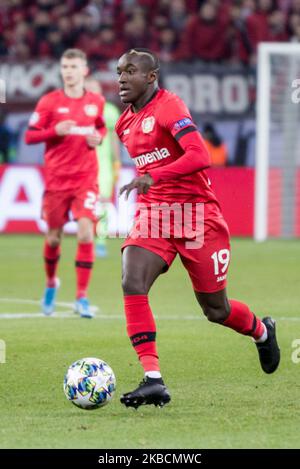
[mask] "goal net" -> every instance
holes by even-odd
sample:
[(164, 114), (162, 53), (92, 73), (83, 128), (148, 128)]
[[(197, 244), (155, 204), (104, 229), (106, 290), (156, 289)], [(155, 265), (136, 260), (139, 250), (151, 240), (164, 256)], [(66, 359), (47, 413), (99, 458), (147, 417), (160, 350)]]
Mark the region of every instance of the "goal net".
[(257, 241), (262, 241), (270, 237), (280, 237), (285, 238), (300, 237), (300, 44), (292, 43), (262, 43), (259, 47), (258, 57), (257, 98), (256, 157), (255, 184), (255, 223), (254, 236)]

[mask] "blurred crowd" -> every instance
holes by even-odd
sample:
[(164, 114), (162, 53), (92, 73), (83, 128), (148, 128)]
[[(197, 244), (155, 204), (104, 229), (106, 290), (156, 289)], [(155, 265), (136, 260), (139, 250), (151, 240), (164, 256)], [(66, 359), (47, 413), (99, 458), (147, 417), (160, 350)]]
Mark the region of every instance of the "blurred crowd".
[(73, 47), (81, 48), (87, 52), (89, 59), (102, 63), (120, 56), (124, 51), (133, 47), (149, 47), (157, 53), (162, 61), (167, 62), (175, 60), (201, 60), (207, 62), (216, 62), (255, 64), (258, 43), (262, 41), (300, 41), (300, 0), (63, 0), (0, 0), (0, 56), (18, 61), (45, 58), (58, 58), (66, 48)]

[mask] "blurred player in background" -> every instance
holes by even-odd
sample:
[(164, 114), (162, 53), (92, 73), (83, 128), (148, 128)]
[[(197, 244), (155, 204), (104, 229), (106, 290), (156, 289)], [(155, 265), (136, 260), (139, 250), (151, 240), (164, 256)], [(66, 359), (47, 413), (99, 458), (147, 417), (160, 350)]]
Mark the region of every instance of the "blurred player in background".
[[(115, 125), (120, 115), (119, 109), (112, 103), (106, 101), (104, 108), (104, 119), (107, 130), (107, 134), (104, 138), (100, 146), (96, 149), (100, 168), (99, 175), (100, 197), (101, 207), (100, 218), (97, 229), (96, 246), (96, 253), (97, 257), (107, 257), (107, 251), (108, 223), (109, 205), (112, 201), (115, 186), (118, 181), (121, 167), (120, 146), (119, 140), (115, 131)], [(102, 96), (102, 90), (100, 82), (92, 77), (88, 77), (85, 81), (85, 86), (86, 90)]]
[[(137, 388), (121, 397), (122, 404), (136, 408), (143, 404), (164, 405), (170, 401), (170, 394), (162, 379), (156, 346), (156, 325), (148, 300), (148, 292), (158, 276), (168, 269), (178, 253), (190, 277), (197, 300), (208, 320), (230, 328), (239, 333), (253, 338), (258, 349), (261, 366), (265, 373), (275, 372), (280, 360), (280, 353), (276, 339), (274, 322), (269, 316), (261, 320), (244, 303), (228, 299), (226, 291), (226, 280), (230, 257), (230, 245), (228, 228), (205, 170), (210, 166), (209, 154), (184, 102), (174, 94), (158, 87), (158, 77), (159, 65), (157, 57), (148, 49), (132, 49), (119, 59), (117, 70), (119, 77), (120, 97), (123, 103), (129, 104), (116, 125), (117, 134), (128, 150), (138, 169), (138, 176), (119, 190), (127, 197), (133, 189), (137, 189), (139, 205), (134, 226), (123, 246), (122, 261), (123, 265), (122, 282), (128, 335), (144, 369), (145, 377)], [(162, 213), (175, 204), (181, 209), (180, 236), (174, 215), (168, 226), (163, 223), (163, 217), (156, 219), (160, 226), (153, 237), (153, 215)], [(191, 211), (192, 218), (189, 227), (184, 218), (186, 209)], [(200, 221), (197, 212), (198, 208), (202, 209)], [(193, 234), (190, 228), (194, 225)]]
[(84, 88), (84, 80), (88, 73), (86, 54), (79, 49), (68, 49), (63, 54), (60, 63), (63, 87), (45, 95), (40, 99), (29, 121), (29, 127), (25, 136), (26, 143), (31, 144), (45, 142), (45, 189), (42, 206), (42, 215), (48, 226), (44, 247), (44, 258), (47, 281), (42, 304), (43, 314), (48, 315), (53, 314), (59, 281), (56, 275), (60, 254), (60, 248), (64, 224), (69, 221), (70, 211), (78, 224), (77, 238), (78, 242), (75, 262), (77, 283), (75, 310), (82, 317), (90, 318), (93, 316), (87, 296), (94, 258), (94, 225), (96, 221), (96, 208), (98, 200), (98, 165), (96, 148), (101, 142), (106, 132), (102, 116), (105, 101), (103, 97), (87, 92)]

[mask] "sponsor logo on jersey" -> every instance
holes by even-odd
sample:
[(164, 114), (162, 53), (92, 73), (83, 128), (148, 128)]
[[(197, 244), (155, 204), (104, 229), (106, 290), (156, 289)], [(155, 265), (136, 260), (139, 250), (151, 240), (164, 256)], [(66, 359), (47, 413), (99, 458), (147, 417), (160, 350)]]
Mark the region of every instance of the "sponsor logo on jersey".
[(155, 150), (151, 152), (140, 155), (132, 159), (137, 167), (141, 167), (153, 162), (161, 160), (170, 156), (170, 152), (167, 148), (163, 148), (161, 149), (155, 148)]
[(34, 125), (38, 122), (40, 117), (38, 112), (33, 112), (29, 120), (29, 125)]
[(98, 112), (98, 106), (94, 104), (88, 104), (84, 106), (84, 111), (87, 116), (92, 117), (93, 117), (97, 116)]
[(62, 107), (58, 108), (57, 112), (62, 114), (67, 113), (69, 113), (69, 108), (65, 107)]
[(70, 129), (69, 134), (74, 135), (83, 135), (81, 136), (89, 135), (93, 134), (93, 133), (95, 129), (93, 126), (72, 126)]
[(142, 129), (144, 133), (149, 133), (153, 130), (155, 123), (155, 118), (153, 116), (145, 118), (142, 122)]
[(189, 118), (184, 118), (178, 121), (174, 124), (174, 128), (175, 130), (179, 130), (189, 125), (192, 125), (193, 123), (191, 119)]
[(123, 131), (123, 135), (128, 135), (130, 133), (130, 129), (128, 129), (130, 128), (126, 129)]

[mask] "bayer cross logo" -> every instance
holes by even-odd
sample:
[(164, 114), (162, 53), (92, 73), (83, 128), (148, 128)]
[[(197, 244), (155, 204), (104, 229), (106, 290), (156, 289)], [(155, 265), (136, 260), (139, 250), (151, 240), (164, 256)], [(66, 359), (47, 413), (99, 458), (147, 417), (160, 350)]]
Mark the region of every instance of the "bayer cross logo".
[(6, 85), (5, 80), (1, 79), (0, 80), (0, 103), (6, 103)]

